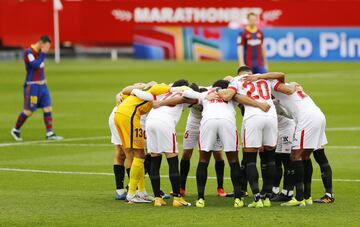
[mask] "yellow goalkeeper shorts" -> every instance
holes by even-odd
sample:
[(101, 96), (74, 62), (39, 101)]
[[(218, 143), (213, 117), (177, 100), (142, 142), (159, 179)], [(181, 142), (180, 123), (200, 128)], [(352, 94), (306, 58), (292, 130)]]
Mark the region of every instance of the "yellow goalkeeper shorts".
[(123, 115), (119, 113), (115, 113), (115, 124), (118, 132), (123, 143), (123, 147), (125, 148), (138, 149), (144, 149), (144, 145), (145, 145), (144, 139), (145, 135), (140, 123), (140, 116), (136, 116), (130, 117)]

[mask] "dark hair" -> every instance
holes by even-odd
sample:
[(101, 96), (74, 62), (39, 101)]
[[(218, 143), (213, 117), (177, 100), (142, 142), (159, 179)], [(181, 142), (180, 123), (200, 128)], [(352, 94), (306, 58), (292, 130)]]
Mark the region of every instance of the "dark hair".
[(200, 88), (199, 91), (201, 93), (208, 91), (208, 89), (204, 87), (202, 88)]
[(257, 16), (257, 14), (253, 12), (251, 12), (247, 14), (247, 18), (249, 18), (251, 16)]
[(250, 67), (246, 66), (240, 66), (237, 71), (237, 75), (238, 74), (242, 72), (252, 72), (252, 69)]
[(189, 86), (189, 82), (187, 80), (181, 79), (182, 80), (178, 80), (173, 83), (172, 87), (178, 87), (185, 86)]
[(223, 89), (226, 89), (228, 86), (230, 82), (225, 80), (218, 80), (217, 82), (216, 80), (212, 86), (213, 87), (219, 87)]
[(42, 35), (41, 37), (40, 35), (39, 41), (43, 43), (51, 43), (51, 40), (49, 36), (47, 35)]
[(199, 92), (199, 87), (196, 83), (192, 83), (189, 87), (193, 90)]

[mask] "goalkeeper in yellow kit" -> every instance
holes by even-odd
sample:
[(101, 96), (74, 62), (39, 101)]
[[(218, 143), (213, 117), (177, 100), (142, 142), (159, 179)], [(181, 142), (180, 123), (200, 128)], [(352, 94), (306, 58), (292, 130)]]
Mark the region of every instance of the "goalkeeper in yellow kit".
[[(118, 107), (118, 108), (115, 112), (115, 124), (121, 138), (126, 155), (126, 159), (130, 160), (133, 158), (130, 171), (130, 178), (128, 194), (126, 198), (130, 203), (145, 202), (151, 202), (154, 198), (146, 193), (144, 178), (145, 173), (144, 166), (145, 153), (144, 148), (144, 132), (141, 126), (140, 121), (141, 115), (147, 114), (151, 109), (153, 104), (152, 102), (143, 100), (131, 94), (133, 89), (143, 89), (155, 96), (170, 92), (170, 86), (163, 84), (156, 84), (154, 81), (147, 84), (139, 84), (127, 87), (123, 89), (122, 94), (128, 96)], [(135, 193), (137, 189), (139, 193)]]

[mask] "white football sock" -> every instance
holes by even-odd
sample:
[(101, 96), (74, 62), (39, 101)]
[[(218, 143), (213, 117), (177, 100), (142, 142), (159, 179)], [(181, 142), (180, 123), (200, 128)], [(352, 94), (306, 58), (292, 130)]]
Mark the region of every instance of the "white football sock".
[(279, 192), (279, 187), (273, 187), (272, 190), (273, 193), (278, 194)]

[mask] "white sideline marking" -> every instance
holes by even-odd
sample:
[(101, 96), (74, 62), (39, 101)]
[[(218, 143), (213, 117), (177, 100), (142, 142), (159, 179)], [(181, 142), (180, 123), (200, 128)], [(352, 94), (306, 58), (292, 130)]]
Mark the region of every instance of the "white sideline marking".
[[(63, 142), (79, 141), (94, 140), (109, 139), (110, 141), (110, 136), (100, 136), (96, 137), (92, 137), (72, 138), (65, 138), (64, 140), (60, 141), (55, 141), (39, 140), (22, 142), (4, 143), (0, 143), (0, 147), (19, 146), (36, 144), (40, 144), (44, 143), (45, 144), (52, 143), (56, 142), (60, 144)], [(334, 132), (339, 131), (360, 131), (360, 127), (336, 127), (332, 128), (327, 128), (326, 131), (330, 131)], [(178, 136), (182, 136), (185, 134), (183, 133), (177, 133)], [(67, 146), (71, 146), (69, 145), (64, 145)], [(79, 145), (82, 146), (86, 146), (84, 145)], [(354, 149), (358, 149), (356, 148), (351, 148)]]
[[(55, 146), (74, 147), (110, 147), (114, 146), (110, 143), (108, 144), (102, 144), (104, 143), (99, 144), (95, 144), (77, 143), (29, 143), (31, 144), (26, 144), (24, 145), (33, 146)], [(330, 146), (325, 146), (325, 149), (360, 149), (360, 146), (332, 146), (328, 145)], [(178, 146), (181, 147), (181, 144)]]
[(71, 138), (66, 138), (62, 140), (39, 140), (22, 142), (6, 143), (0, 143), (0, 147), (17, 146), (29, 145), (33, 144), (46, 143), (53, 143), (57, 142), (60, 143), (63, 141), (65, 142), (91, 140), (110, 139), (110, 137), (108, 136), (99, 136), (97, 137), (89, 137)]
[(338, 127), (338, 128), (336, 127), (334, 128), (327, 128), (326, 131), (360, 131), (360, 127)]
[(75, 147), (113, 147), (114, 145), (110, 143), (108, 144), (95, 144), (77, 143), (50, 143), (52, 144), (44, 143), (40, 143), (36, 144), (26, 144), (29, 146), (54, 146)]
[(325, 151), (327, 148), (332, 149), (360, 149), (360, 146), (325, 146)]
[[(65, 171), (61, 171), (41, 170), (28, 169), (10, 168), (0, 168), (0, 171), (20, 172), (26, 172), (39, 173), (56, 174), (60, 174), (79, 175), (95, 175), (108, 176), (112, 176), (115, 174), (111, 173), (93, 172), (81, 172)], [(360, 182), (360, 179), (333, 179), (333, 181), (340, 182)], [(170, 176), (166, 175), (160, 175), (161, 178), (167, 178)], [(194, 176), (188, 176), (189, 179), (196, 179), (196, 177)], [(216, 177), (211, 177), (211, 176), (207, 178), (210, 179), (216, 179)], [(315, 181), (321, 181), (321, 179), (312, 179)], [(228, 177), (224, 177), (224, 179), (229, 180), (231, 179)]]

